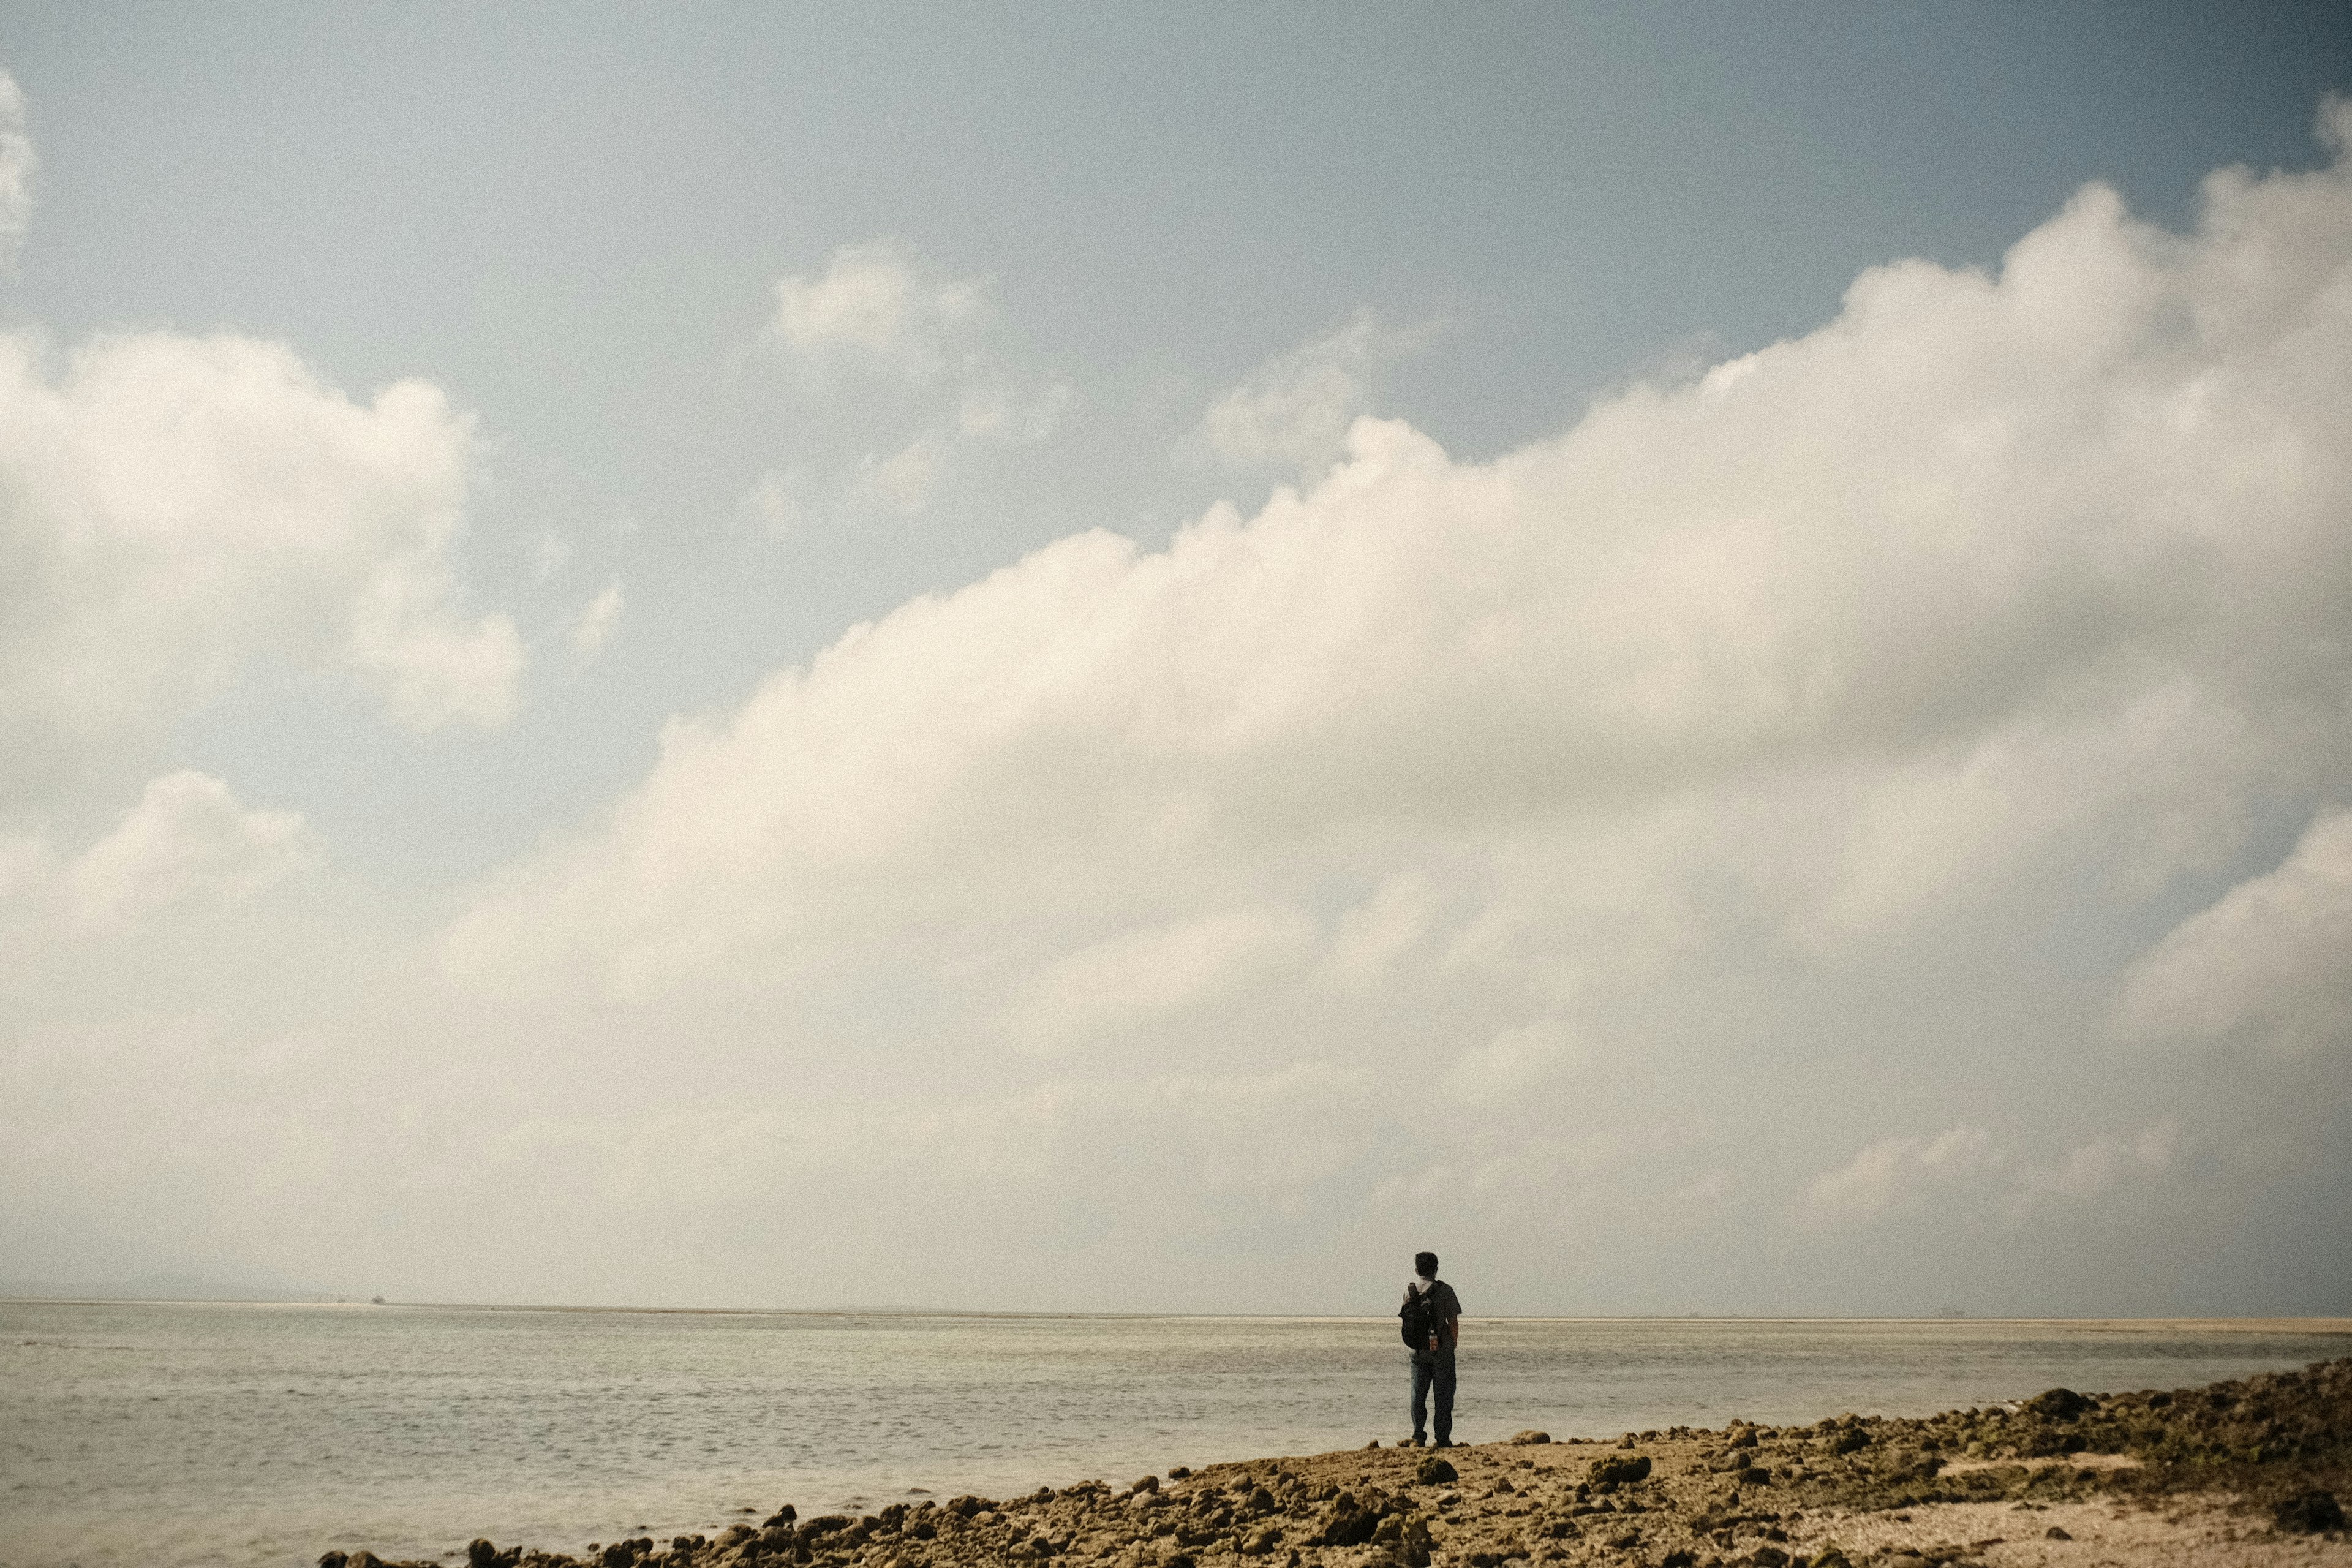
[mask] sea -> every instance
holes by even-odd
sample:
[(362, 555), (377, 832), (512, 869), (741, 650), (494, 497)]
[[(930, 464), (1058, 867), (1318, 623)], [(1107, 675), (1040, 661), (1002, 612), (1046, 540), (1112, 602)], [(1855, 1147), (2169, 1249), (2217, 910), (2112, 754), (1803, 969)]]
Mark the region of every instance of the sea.
[[(0, 1301), (0, 1568), (311, 1564), (330, 1548), (459, 1562), (473, 1537), (572, 1551), (625, 1537), (709, 1533), (792, 1502), (805, 1515), (971, 1492), (997, 1498), (1092, 1478), (1120, 1484), (1174, 1467), (1391, 1444), (1408, 1432), (1406, 1365), (1393, 1320), (844, 1312), (686, 1312), (400, 1306)], [(2307, 1323), (1476, 1320), (1465, 1321), (1455, 1440), (1478, 1442), (1531, 1428), (1585, 1437), (1739, 1419), (1786, 1425), (1850, 1411), (1906, 1415), (2015, 1400), (2059, 1384), (2092, 1391), (2190, 1385), (2352, 1353), (2352, 1338)]]

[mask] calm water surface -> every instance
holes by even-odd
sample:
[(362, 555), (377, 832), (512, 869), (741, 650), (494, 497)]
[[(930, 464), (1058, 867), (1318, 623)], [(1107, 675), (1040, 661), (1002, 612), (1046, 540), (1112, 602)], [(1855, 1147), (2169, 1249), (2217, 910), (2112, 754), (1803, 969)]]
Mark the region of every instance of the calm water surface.
[[(310, 1564), (329, 1545), (458, 1560), (473, 1535), (571, 1549), (626, 1535), (711, 1531), (748, 1509), (873, 1507), (912, 1494), (1010, 1493), (1094, 1476), (1121, 1481), (1171, 1466), (1353, 1447), (1405, 1432), (1403, 1357), (1390, 1320), (649, 1313), (304, 1306), (0, 1303), (0, 1568), (129, 1564)], [(1906, 1415), (2021, 1397), (2058, 1384), (2095, 1390), (2191, 1384), (2348, 1353), (2352, 1341), (2317, 1333), (2049, 1324), (1482, 1320), (1466, 1322), (1456, 1438), (1479, 1442), (1535, 1426), (1564, 1437), (1739, 1417), (1780, 1424), (1850, 1410)]]

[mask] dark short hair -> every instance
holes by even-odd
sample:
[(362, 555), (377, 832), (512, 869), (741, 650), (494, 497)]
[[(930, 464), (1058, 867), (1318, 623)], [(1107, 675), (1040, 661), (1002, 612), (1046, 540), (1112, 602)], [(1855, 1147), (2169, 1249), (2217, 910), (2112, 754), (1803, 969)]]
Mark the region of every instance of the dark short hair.
[(1423, 1251), (1415, 1255), (1414, 1263), (1416, 1274), (1433, 1277), (1436, 1273), (1439, 1266), (1438, 1255), (1429, 1251)]

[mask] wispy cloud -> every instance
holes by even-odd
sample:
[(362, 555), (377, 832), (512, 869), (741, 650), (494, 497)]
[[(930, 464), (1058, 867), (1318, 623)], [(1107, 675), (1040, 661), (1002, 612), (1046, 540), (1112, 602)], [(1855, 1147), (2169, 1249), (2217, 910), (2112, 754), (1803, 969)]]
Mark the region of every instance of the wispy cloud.
[(621, 583), (617, 577), (608, 582), (579, 613), (572, 625), (571, 638), (574, 653), (583, 663), (590, 659), (604, 648), (617, 628), (625, 603)]
[(1433, 322), (1402, 329), (1389, 327), (1367, 309), (1329, 334), (1267, 360), (1244, 380), (1216, 395), (1182, 449), (1232, 467), (1275, 465), (1318, 474), (1339, 457), (1349, 424), (1367, 408), (1381, 372), (1393, 362), (1423, 349), (1437, 332)]
[(35, 148), (27, 131), (26, 100), (13, 75), (0, 68), (0, 268), (12, 267), (30, 226), (33, 199), (33, 180), (38, 163)]
[(822, 274), (780, 279), (771, 331), (795, 361), (822, 375), (854, 364), (881, 371), (898, 390), (877, 418), (899, 433), (840, 462), (803, 457), (767, 471), (739, 503), (738, 512), (774, 536), (790, 533), (811, 518), (844, 510), (912, 516), (926, 511), (956, 470), (986, 448), (1033, 445), (1052, 437), (1074, 394), (1057, 378), (1017, 374), (1006, 361), (990, 279), (948, 275), (902, 240), (887, 237), (841, 248)]
[(775, 309), (771, 326), (777, 338), (794, 354), (822, 362), (850, 355), (921, 374), (935, 374), (964, 355), (974, 334), (995, 317), (988, 279), (951, 277), (927, 264), (911, 246), (895, 237), (887, 237), (841, 247), (820, 275), (787, 275), (774, 285)]

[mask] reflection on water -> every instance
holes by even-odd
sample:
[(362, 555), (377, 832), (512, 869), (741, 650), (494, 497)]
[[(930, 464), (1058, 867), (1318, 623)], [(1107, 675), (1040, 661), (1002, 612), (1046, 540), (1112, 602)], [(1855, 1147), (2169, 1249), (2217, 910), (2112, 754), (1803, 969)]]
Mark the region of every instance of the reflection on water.
[[(1170, 1466), (1389, 1442), (1404, 1432), (1402, 1354), (1390, 1320), (961, 1317), (912, 1314), (682, 1314), (349, 1307), (0, 1303), (0, 1568), (163, 1561), (192, 1564), (310, 1563), (329, 1545), (460, 1559), (470, 1537), (573, 1547), (625, 1534), (709, 1531), (747, 1508), (877, 1506), (919, 1489), (998, 1495), (1096, 1476), (1120, 1481)], [(2190, 1384), (2347, 1353), (2347, 1341), (2313, 1333), (1951, 1321), (1886, 1323), (1474, 1320), (1466, 1323), (1456, 1437), (1484, 1441), (1528, 1426), (1589, 1436), (1675, 1424), (1806, 1421), (1847, 1409), (1908, 1414), (2022, 1396), (2058, 1384), (2099, 1390)]]

